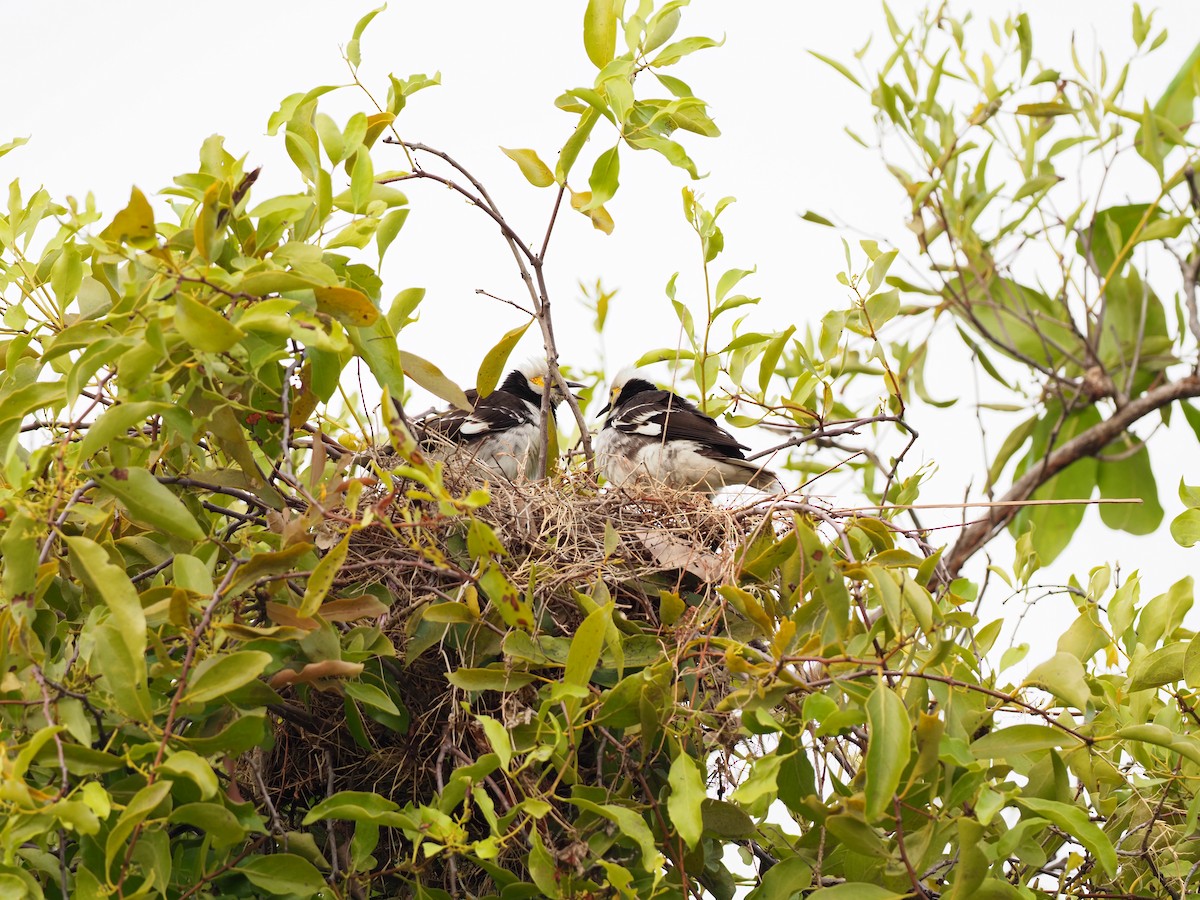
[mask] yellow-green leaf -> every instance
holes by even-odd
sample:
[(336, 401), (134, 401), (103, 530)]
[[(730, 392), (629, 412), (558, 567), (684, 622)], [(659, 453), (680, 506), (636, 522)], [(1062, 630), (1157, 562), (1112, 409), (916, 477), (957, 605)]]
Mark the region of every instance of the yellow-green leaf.
[(502, 151), (517, 164), (525, 178), (533, 185), (540, 188), (547, 187), (555, 183), (554, 174), (533, 149), (511, 149), (500, 147)]
[(1015, 114), (1036, 117), (1050, 117), (1078, 113), (1077, 109), (1065, 104), (1056, 102), (1042, 102), (1019, 105), (1015, 110)]
[(222, 314), (184, 293), (178, 293), (176, 298), (175, 327), (191, 347), (202, 351), (216, 353), (225, 352), (235, 345), (245, 336), (245, 332), (225, 318)]
[(575, 130), (565, 143), (559, 155), (555, 171), (556, 179), (560, 184), (565, 183), (570, 172), (583, 146), (586, 142), (599, 116), (595, 109), (589, 108), (580, 117)]
[(453, 404), (461, 409), (470, 410), (472, 406), (462, 389), (452, 381), (434, 364), (414, 354), (401, 350), (399, 354), (404, 374), (434, 395)]
[(80, 536), (65, 537), (73, 573), (88, 587), (98, 595), (109, 609), (112, 621), (132, 656), (143, 657), (146, 646), (146, 620), (136, 589), (123, 569), (112, 563), (108, 554), (100, 545), (88, 538)]
[(1090, 692), (1084, 679), (1085, 674), (1081, 663), (1074, 655), (1064, 652), (1058, 652), (1050, 659), (1036, 666), (1027, 676), (1026, 683), (1037, 685), (1077, 708), (1083, 710), (1090, 698)]
[(129, 204), (116, 215), (113, 220), (101, 233), (102, 239), (114, 243), (127, 243), (139, 249), (147, 249), (155, 245), (156, 241), (153, 210), (145, 196), (138, 188), (134, 187), (131, 192)]
[(571, 204), (573, 208), (588, 216), (595, 228), (607, 234), (612, 234), (614, 223), (610, 215), (603, 206), (595, 207), (591, 205), (592, 196), (590, 191), (586, 192), (576, 192), (571, 190)]
[(318, 310), (333, 316), (347, 326), (370, 327), (379, 317), (379, 311), (367, 296), (357, 289), (339, 286), (313, 288)]
[(1005, 759), (1018, 755), (1067, 746), (1073, 747), (1078, 744), (1078, 740), (1060, 729), (1032, 723), (1019, 723), (988, 732), (970, 745), (970, 751), (976, 757), (982, 759), (988, 758)]
[(617, 29), (617, 17), (614, 0), (588, 0), (584, 18), (583, 35), (585, 50), (589, 59), (599, 70), (605, 67), (614, 57)]
[(315, 567), (307, 583), (305, 593), (297, 613), (298, 617), (309, 618), (318, 611), (347, 555), (349, 547), (349, 541), (353, 530), (349, 530), (338, 544), (331, 548)]
[(495, 346), (488, 351), (480, 365), (476, 380), (476, 390), (480, 398), (487, 396), (494, 390), (499, 382), (512, 351), (529, 327), (533, 320), (531, 319), (522, 325), (508, 331)]

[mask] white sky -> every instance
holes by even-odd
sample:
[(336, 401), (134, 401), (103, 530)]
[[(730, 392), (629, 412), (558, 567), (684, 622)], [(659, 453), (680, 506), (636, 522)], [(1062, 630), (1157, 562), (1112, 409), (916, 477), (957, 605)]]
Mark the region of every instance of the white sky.
[[(172, 176), (195, 168), (200, 142), (215, 131), (225, 136), (227, 149), (265, 167), (254, 194), (260, 199), (300, 187), (280, 139), (266, 136), (266, 119), (286, 94), (348, 79), (338, 49), (371, 2), (341, 3), (209, 0), (202, 4), (115, 0), (107, 2), (4, 2), (6, 84), (0, 140), (32, 134), (31, 143), (0, 160), (0, 184), (19, 176), (27, 194), (41, 183), (56, 197), (93, 191), (109, 216), (123, 206), (133, 183), (150, 193), (168, 185)], [(710, 202), (729, 194), (739, 199), (722, 217), (727, 242), (720, 267), (759, 268), (741, 287), (764, 298), (745, 330), (778, 330), (795, 321), (802, 328), (847, 301), (834, 276), (843, 266), (837, 234), (800, 221), (796, 214), (810, 208), (903, 243), (906, 202), (878, 158), (843, 135), (843, 125), (869, 135), (870, 109), (857, 90), (805, 52), (809, 48), (846, 61), (871, 33), (886, 36), (880, 5), (872, 0), (825, 3), (695, 0), (677, 34), (726, 35), (725, 47), (695, 54), (675, 71), (706, 101), (724, 136), (714, 141), (684, 136), (690, 154), (708, 178), (694, 185)], [(551, 165), (574, 120), (552, 104), (565, 88), (591, 84), (594, 72), (581, 47), (582, 0), (394, 2), (364, 36), (362, 79), (383, 97), (388, 73), (441, 72), (444, 85), (413, 97), (397, 124), (402, 135), (450, 151), (482, 179), (519, 232), (540, 241), (553, 193), (531, 189), (498, 147), (534, 147)], [(678, 199), (688, 176), (648, 153), (622, 153), (621, 191), (610, 207), (617, 230), (607, 238), (570, 211), (556, 230), (547, 270), (563, 362), (593, 366), (600, 353), (587, 316), (576, 304), (579, 280), (618, 289), (607, 336), (610, 372), (653, 347), (676, 345), (679, 329), (662, 289), (671, 274), (682, 269), (680, 298), (696, 297), (698, 251)], [(461, 383), (470, 385), (481, 354), (522, 317), (515, 310), (474, 294), (477, 288), (523, 300), (510, 255), (485, 217), (429, 184), (409, 184), (413, 211), (385, 266), (385, 301), (405, 286), (427, 287), (421, 322), (402, 334), (402, 346), (433, 360)], [(1034, 56), (1066, 71), (1072, 31), (1083, 46), (1105, 47), (1113, 69), (1130, 50), (1130, 3), (1105, 0), (1026, 3), (1033, 24)], [(1141, 569), (1150, 596), (1195, 567), (1195, 557), (1172, 543), (1164, 534), (1140, 540), (1094, 528), (1079, 537), (1052, 572), (1059, 578), (1120, 557), (1123, 570)], [(982, 481), (973, 414), (966, 402), (946, 411), (921, 413), (919, 458), (938, 461), (943, 473), (920, 499), (957, 501), (968, 478)], [(1200, 37), (1194, 0), (1160, 2), (1155, 24), (1168, 26), (1172, 40), (1130, 80), (1131, 96), (1157, 96)], [(1181, 507), (1174, 493), (1184, 460), (1198, 458), (1190, 433), (1175, 436), (1174, 451), (1154, 453), (1167, 522)], [(959, 367), (935, 359), (928, 373), (932, 393), (947, 397), (962, 388)], [(1042, 615), (1020, 638), (1035, 641), (1031, 662), (1052, 653), (1057, 632)], [(349, 90), (321, 102), (340, 121), (363, 106)], [(953, 8), (1000, 16), (1018, 6), (996, 0), (969, 0)], [(376, 169), (404, 167), (399, 151), (380, 147), (374, 155)], [(891, 8), (903, 23), (921, 4), (899, 0)], [(598, 126), (588, 154), (611, 145), (610, 135)], [(573, 180), (583, 189), (592, 156), (584, 155)], [(532, 330), (518, 353), (538, 350)], [(1038, 611), (1069, 608), (1058, 598)], [(957, 519), (926, 514), (927, 525)], [(1007, 567), (1010, 551), (1000, 550), (995, 561)]]

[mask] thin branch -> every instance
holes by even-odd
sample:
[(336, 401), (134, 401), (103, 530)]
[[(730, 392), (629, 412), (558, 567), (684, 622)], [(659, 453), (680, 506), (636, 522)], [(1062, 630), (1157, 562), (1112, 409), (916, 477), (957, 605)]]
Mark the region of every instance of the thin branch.
[(481, 295), (508, 305), (513, 307), (533, 319), (537, 315), (532, 311), (511, 300), (498, 296), (480, 288), (475, 291), (476, 295)]
[(801, 445), (808, 442), (850, 434), (857, 434), (862, 427), (870, 424), (884, 422), (893, 422), (911, 435), (916, 433), (898, 416), (892, 415), (878, 415), (857, 419), (830, 423), (810, 432), (793, 435), (783, 442), (763, 450), (747, 455), (747, 461), (752, 461), (788, 448)]

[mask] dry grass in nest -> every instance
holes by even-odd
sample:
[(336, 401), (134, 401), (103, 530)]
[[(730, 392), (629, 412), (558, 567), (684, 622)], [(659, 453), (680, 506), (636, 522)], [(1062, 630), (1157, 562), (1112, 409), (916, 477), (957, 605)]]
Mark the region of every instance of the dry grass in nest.
[[(293, 692), (276, 729), (276, 746), (264, 762), (276, 807), (302, 815), (312, 803), (341, 790), (374, 791), (399, 803), (429, 801), (455, 767), (473, 762), (492, 749), (461, 704), (466, 695), (448, 683), (444, 675), (462, 666), (479, 666), (498, 659), (502, 626), (488, 611), (468, 642), (444, 638), (412, 655), (415, 614), (427, 604), (461, 600), (471, 580), (472, 563), (464, 546), (467, 519), (439, 515), (437, 504), (397, 495), (391, 527), (381, 522), (355, 534), (336, 590), (346, 595), (378, 583), (392, 596), (389, 612), (380, 621), (399, 657), (383, 661), (382, 676), (394, 687), (411, 719), (404, 733), (362, 716), (369, 751), (353, 738), (341, 696), (336, 690)], [(593, 480), (582, 472), (530, 483), (489, 479), (490, 503), (476, 510), (475, 517), (489, 525), (505, 548), (504, 573), (523, 595), (530, 591), (541, 634), (571, 636), (585, 614), (573, 591), (592, 593), (600, 580), (627, 619), (641, 622), (664, 642), (685, 644), (690, 635), (658, 627), (659, 590), (686, 594), (696, 606), (721, 602), (714, 589), (736, 571), (735, 551), (771, 516), (719, 507), (701, 494), (675, 491), (598, 491)], [(534, 685), (512, 693), (486, 692), (476, 695), (471, 709), (510, 724), (525, 721), (537, 693)], [(457, 496), (481, 486), (479, 472), (447, 469), (444, 483)]]

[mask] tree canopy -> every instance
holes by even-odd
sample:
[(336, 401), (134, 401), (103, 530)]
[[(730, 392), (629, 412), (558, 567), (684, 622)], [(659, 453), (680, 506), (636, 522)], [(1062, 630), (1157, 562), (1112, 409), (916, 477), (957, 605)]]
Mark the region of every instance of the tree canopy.
[[(13, 182), (0, 228), (0, 886), (8, 897), (483, 897), (1180, 898), (1198, 889), (1200, 638), (1184, 621), (1194, 601), (1190, 575), (1146, 600), (1137, 575), (1097, 565), (1059, 588), (1077, 611), (1051, 655), (1017, 676), (1022, 647), (1001, 648), (997, 601), (1035, 589), (1034, 574), (1068, 548), (1090, 501), (1110, 530), (1200, 542), (1200, 488), (1152, 449), (1160, 426), (1200, 432), (1200, 185), (1196, 173), (1200, 46), (1157, 97), (1128, 96), (1127, 73), (1167, 39), (1150, 14), (1132, 5), (1133, 59), (1085, 66), (1070, 48), (1037, 48), (1027, 15), (977, 22), (942, 5), (879, 36), (852, 61), (821, 57), (873, 109), (875, 133), (849, 136), (880, 151), (901, 192), (911, 247), (845, 238), (844, 305), (807, 322), (756, 323), (752, 260), (726, 262), (722, 215), (734, 199), (700, 195), (694, 153), (719, 134), (709, 107), (672, 67), (721, 43), (686, 29), (686, 0), (587, 0), (580, 47), (596, 78), (559, 95), (564, 141), (554, 148), (434, 147), (406, 139), (406, 106), (436, 101), (437, 76), (391, 76), (378, 88), (359, 79), (363, 43), (378, 9), (359, 20), (343, 50), (350, 82), (292, 93), (267, 120), (297, 171), (293, 193), (259, 196), (254, 165), (216, 135), (201, 146), (198, 169), (112, 213)], [(772, 435), (788, 493), (715, 504), (692, 493), (616, 491), (596, 483), (588, 434), (607, 374), (583, 371), (557, 342), (547, 274), (563, 218), (582, 215), (603, 236), (619, 226), (621, 161), (642, 150), (683, 182), (683, 219), (661, 225), (695, 232), (701, 290), (665, 287), (680, 332), (646, 340), (641, 363), (668, 363), (677, 389), (726, 425)], [(452, 197), (488, 219), (510, 253), (528, 321), (496, 339), (471, 385), (455, 384), (438, 365), (443, 348), (407, 340), (425, 291), (383, 283), (379, 267), (404, 242), (410, 210)], [(408, 408), (416, 389), (460, 408), (495, 389), (525, 334), (537, 336), (554, 381), (589, 380), (539, 447), (544, 477), (510, 483), (424, 451)], [(968, 429), (987, 406), (992, 457), (958, 529), (927, 527), (911, 410), (944, 408)], [(502, 192), (472, 175), (472, 157), (504, 152), (527, 189), (552, 197), (547, 222), (525, 233), (504, 215)], [(930, 395), (924, 373), (945, 346), (966, 348), (988, 397)], [(979, 553), (1007, 529), (1017, 540), (1013, 565), (979, 565)], [(855, 496), (817, 498), (809, 488), (831, 473), (853, 474)], [(321, 107), (334, 90), (358, 97), (362, 110), (338, 122)], [(1184, 512), (1167, 523), (1159, 495), (1179, 478)], [(601, 333), (611, 295), (598, 285), (586, 301)], [(815, 227), (835, 227), (836, 209), (802, 214)]]

